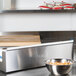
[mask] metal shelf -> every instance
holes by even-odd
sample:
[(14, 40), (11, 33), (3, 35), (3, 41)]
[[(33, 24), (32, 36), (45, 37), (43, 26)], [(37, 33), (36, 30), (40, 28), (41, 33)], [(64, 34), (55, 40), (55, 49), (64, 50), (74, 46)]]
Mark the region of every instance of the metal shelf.
[(74, 10), (0, 10), (0, 13), (71, 13), (76, 12), (76, 9), (72, 9)]

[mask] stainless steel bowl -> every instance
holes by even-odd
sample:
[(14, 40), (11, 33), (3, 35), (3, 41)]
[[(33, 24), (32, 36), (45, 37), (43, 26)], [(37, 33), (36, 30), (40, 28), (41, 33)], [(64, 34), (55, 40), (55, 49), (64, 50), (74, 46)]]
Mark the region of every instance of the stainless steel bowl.
[[(47, 69), (52, 73), (50, 74), (56, 75), (67, 74), (71, 71), (73, 62), (73, 60), (67, 59), (51, 59), (46, 61), (46, 65)], [(61, 63), (66, 62), (70, 62), (72, 64), (66, 65), (59, 65), (49, 64), (49, 62), (55, 63), (53, 62), (63, 62)]]

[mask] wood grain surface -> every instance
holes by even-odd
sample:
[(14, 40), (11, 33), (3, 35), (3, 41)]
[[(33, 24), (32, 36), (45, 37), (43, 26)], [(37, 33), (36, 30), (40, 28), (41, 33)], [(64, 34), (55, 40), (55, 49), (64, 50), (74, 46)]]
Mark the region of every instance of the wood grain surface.
[(38, 35), (14, 35), (10, 36), (11, 35), (7, 36), (0, 36), (0, 46), (22, 46), (29, 45), (40, 44), (41, 43), (40, 40), (40, 36)]

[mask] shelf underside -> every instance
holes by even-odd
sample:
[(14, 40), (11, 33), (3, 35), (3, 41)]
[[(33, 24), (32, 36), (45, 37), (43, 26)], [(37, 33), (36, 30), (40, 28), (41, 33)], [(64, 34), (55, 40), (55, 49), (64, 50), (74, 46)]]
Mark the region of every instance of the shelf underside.
[(0, 13), (72, 13), (76, 12), (76, 9), (71, 10), (69, 9), (67, 10), (0, 10)]

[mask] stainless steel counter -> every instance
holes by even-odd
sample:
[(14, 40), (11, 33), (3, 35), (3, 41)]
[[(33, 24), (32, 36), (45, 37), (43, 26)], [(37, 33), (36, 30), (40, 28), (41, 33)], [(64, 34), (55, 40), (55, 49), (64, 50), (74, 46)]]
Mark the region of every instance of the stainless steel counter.
[[(29, 70), (19, 71), (21, 72), (16, 72), (8, 74), (7, 74), (0, 72), (0, 76), (54, 76), (52, 75), (51, 75), (49, 71), (48, 71), (46, 67), (42, 67), (44, 68), (38, 68)], [(74, 64), (71, 72), (67, 75), (60, 75), (63, 76), (76, 76), (76, 61), (75, 64)]]

